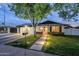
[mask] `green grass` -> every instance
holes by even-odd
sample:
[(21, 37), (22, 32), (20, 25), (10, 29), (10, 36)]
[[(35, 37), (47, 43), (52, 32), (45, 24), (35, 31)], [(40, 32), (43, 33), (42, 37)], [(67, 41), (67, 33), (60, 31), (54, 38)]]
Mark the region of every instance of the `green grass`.
[(50, 36), (52, 35), (48, 36), (48, 40), (47, 41), (44, 45), (43, 50), (45, 52), (59, 55), (68, 56), (79, 56), (79, 36)]
[(32, 35), (30, 35), (25, 38), (19, 39), (13, 42), (7, 43), (7, 45), (9, 45), (22, 48), (29, 48), (36, 40), (40, 38), (40, 35), (35, 35), (37, 36)]

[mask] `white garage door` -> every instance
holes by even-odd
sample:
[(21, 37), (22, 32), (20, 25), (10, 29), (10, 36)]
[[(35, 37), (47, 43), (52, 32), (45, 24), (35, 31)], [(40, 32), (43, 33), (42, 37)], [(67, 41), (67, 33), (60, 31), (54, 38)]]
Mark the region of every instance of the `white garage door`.
[(79, 35), (79, 29), (70, 28), (68, 29), (64, 29), (64, 34), (67, 35)]

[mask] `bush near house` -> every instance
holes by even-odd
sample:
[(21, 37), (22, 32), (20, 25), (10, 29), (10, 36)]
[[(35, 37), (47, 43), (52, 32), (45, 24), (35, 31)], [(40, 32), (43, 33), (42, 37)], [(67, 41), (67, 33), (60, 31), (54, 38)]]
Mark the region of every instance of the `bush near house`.
[(49, 32), (50, 35), (60, 36), (64, 36), (64, 33), (62, 32)]
[(19, 39), (13, 42), (7, 43), (7, 45), (9, 45), (22, 48), (29, 48), (36, 40), (40, 38), (41, 35), (35, 35), (37, 36), (31, 35), (27, 36), (26, 37), (26, 38)]
[(52, 35), (48, 36), (47, 42), (44, 44), (43, 51), (49, 53), (60, 55), (65, 56), (79, 56), (79, 36), (53, 36), (55, 35), (51, 36)]

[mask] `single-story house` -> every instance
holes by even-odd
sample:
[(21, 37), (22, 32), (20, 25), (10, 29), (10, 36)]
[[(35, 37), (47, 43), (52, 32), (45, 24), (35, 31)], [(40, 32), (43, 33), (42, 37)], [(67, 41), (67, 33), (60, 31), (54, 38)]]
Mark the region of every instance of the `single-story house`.
[[(43, 33), (41, 32), (45, 31), (49, 33), (56, 34), (61, 33), (59, 34), (70, 35), (79, 35), (79, 27), (72, 27), (67, 24), (62, 24), (57, 22), (46, 20), (48, 21), (46, 21), (39, 23), (37, 27), (36, 28), (36, 32), (39, 33)], [(25, 24), (21, 25), (19, 25), (15, 27), (0, 27), (0, 32), (14, 33), (18, 33), (21, 34), (25, 32), (25, 33), (34, 34), (33, 29), (33, 27), (28, 25), (27, 23), (27, 25)]]
[[(45, 21), (41, 23), (39, 23), (39, 25), (37, 27), (37, 32), (42, 32), (43, 30), (43, 28), (45, 28), (47, 32), (54, 34), (58, 34), (58, 33), (66, 35), (79, 35), (79, 27), (73, 27), (67, 24), (63, 24), (56, 22), (48, 20), (46, 21)], [(45, 31), (45, 30), (44, 29), (44, 31)]]

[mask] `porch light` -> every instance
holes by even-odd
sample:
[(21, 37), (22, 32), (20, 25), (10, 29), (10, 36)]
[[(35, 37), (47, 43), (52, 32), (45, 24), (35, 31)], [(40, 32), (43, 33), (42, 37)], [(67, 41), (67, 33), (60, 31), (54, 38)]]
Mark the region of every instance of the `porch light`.
[(43, 30), (43, 27), (40, 27), (41, 30)]

